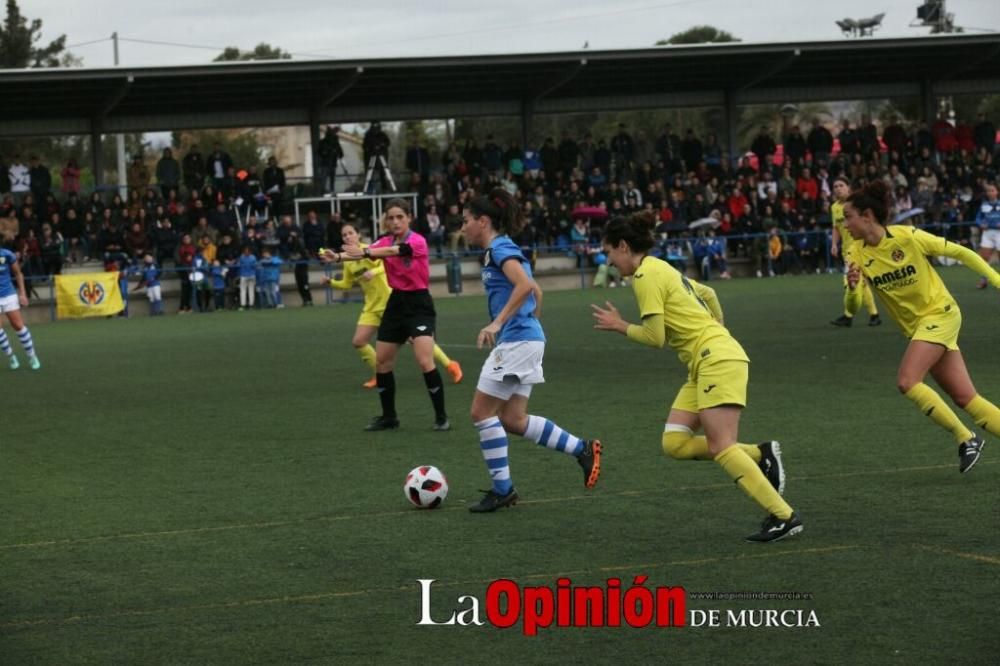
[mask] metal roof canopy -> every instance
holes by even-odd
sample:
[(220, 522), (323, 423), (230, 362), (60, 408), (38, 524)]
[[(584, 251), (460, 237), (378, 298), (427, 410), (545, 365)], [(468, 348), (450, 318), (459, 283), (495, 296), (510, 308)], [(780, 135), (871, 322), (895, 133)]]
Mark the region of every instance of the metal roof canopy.
[(930, 99), (938, 95), (1000, 93), (1000, 34), (766, 44), (733, 43), (611, 51), (365, 60), (266, 61), (189, 66), (0, 70), (0, 86), (4, 99), (0, 112), (0, 136), (61, 135), (258, 126), (315, 125), (332, 122), (539, 114), (701, 106), (733, 107), (746, 104), (880, 98), (910, 95)]

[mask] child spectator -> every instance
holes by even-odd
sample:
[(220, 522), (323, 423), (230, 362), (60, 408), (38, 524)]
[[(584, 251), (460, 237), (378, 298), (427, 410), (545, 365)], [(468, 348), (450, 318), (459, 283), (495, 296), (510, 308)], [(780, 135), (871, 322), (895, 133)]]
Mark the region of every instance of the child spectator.
[(137, 289), (145, 287), (147, 297), (150, 303), (150, 316), (158, 316), (163, 314), (161, 284), (160, 280), (161, 270), (150, 253), (148, 253), (143, 256), (140, 268), (140, 279)]
[(210, 272), (211, 278), (211, 284), (214, 296), (215, 311), (221, 311), (225, 309), (225, 296), (227, 268), (223, 267), (220, 261), (217, 259), (212, 262), (212, 267)]
[(277, 256), (273, 256), (269, 248), (262, 249), (262, 256), (260, 261), (261, 273), (261, 279), (260, 283), (262, 300), (262, 307), (283, 307), (280, 301), (280, 267), (283, 261)]
[(239, 310), (242, 311), (248, 307), (253, 308), (255, 303), (256, 275), (258, 261), (256, 256), (252, 253), (252, 249), (250, 245), (244, 245), (238, 262), (239, 284)]

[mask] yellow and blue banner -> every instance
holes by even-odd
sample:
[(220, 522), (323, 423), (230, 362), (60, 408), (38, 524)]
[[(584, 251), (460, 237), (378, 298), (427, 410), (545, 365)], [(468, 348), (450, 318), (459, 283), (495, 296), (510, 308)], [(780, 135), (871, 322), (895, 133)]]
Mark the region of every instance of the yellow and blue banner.
[(114, 315), (125, 309), (119, 283), (119, 272), (100, 272), (98, 273), (78, 273), (55, 276), (57, 318), (78, 318)]

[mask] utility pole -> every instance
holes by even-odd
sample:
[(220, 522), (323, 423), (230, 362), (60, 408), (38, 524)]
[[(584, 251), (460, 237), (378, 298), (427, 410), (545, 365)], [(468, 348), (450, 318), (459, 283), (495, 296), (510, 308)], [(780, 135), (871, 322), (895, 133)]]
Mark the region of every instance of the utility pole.
[[(125, 138), (123, 133), (119, 132), (116, 136), (117, 160), (118, 186), (119, 193), (123, 200), (127, 200), (127, 187), (126, 170), (125, 147)], [(119, 48), (118, 33), (114, 32), (112, 35), (114, 54), (114, 65), (119, 67)]]

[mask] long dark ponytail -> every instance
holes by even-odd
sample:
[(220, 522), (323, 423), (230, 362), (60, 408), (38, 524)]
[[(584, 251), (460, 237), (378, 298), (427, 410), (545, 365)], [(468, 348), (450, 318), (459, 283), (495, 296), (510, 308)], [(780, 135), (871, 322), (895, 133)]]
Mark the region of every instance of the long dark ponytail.
[(488, 217), (494, 229), (500, 234), (514, 235), (524, 227), (525, 222), (519, 205), (515, 198), (505, 189), (501, 187), (494, 188), (487, 194), (474, 197), (464, 207), (475, 217)]

